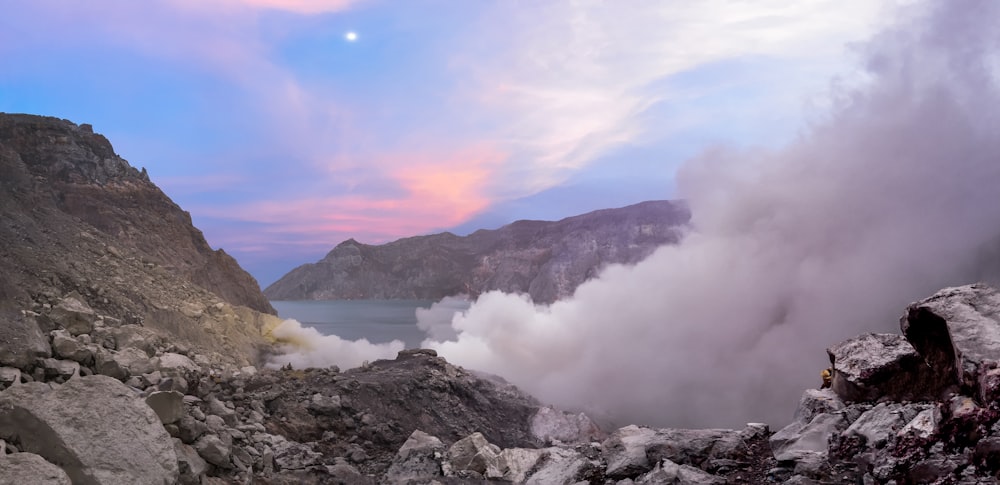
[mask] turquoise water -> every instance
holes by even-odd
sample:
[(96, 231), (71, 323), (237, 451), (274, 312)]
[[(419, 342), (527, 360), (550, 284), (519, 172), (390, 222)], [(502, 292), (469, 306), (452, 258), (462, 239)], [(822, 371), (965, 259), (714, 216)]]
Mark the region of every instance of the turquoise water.
[(325, 335), (334, 335), (349, 340), (367, 339), (372, 343), (385, 343), (394, 340), (402, 340), (408, 348), (417, 348), (427, 336), (425, 332), (417, 327), (416, 309), (421, 308), (429, 309), (434, 302), (430, 300), (332, 300), (328, 301), (270, 301), (281, 318), (297, 320), (304, 325), (312, 327)]

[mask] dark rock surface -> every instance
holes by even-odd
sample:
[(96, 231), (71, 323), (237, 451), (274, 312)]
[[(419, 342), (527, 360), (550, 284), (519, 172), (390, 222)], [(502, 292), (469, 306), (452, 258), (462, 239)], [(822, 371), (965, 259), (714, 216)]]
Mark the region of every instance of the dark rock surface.
[(495, 230), (481, 230), (464, 237), (446, 233), (408, 238), (377, 246), (358, 243), (352, 239), (339, 244), (318, 263), (299, 266), (267, 288), (264, 293), (272, 300), (378, 299), (435, 299), (461, 294), (474, 296), (492, 290), (530, 294), (535, 302), (550, 302), (569, 295), (583, 282), (595, 276), (606, 265), (616, 263), (628, 264), (638, 262), (659, 246), (679, 242), (681, 228), (690, 218), (684, 203), (669, 201), (650, 201), (622, 208), (602, 210), (553, 222), (541, 221), (518, 221)]

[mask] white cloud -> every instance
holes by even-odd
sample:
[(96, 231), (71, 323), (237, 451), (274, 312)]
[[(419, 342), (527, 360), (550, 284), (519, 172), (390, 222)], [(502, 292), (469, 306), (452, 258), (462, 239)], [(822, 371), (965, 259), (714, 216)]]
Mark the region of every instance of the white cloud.
[[(470, 26), (455, 56), (456, 76), (475, 79), (464, 95), (487, 109), (488, 116), (501, 116), (506, 122), (496, 135), (508, 143), (514, 156), (505, 178), (498, 179), (497, 190), (512, 198), (549, 188), (617, 146), (663, 135), (677, 120), (650, 120), (641, 116), (652, 106), (692, 94), (672, 92), (663, 83), (672, 76), (726, 61), (759, 58), (768, 60), (767, 68), (788, 71), (780, 89), (771, 89), (772, 97), (759, 100), (760, 109), (798, 110), (807, 93), (815, 92), (831, 75), (850, 65), (846, 43), (866, 38), (878, 25), (879, 15), (888, 3), (865, 0), (800, 2), (773, 0), (745, 1), (650, 1), (606, 2), (594, 0), (569, 0), (532, 3), (501, 2)], [(793, 103), (775, 107), (775, 99)], [(715, 79), (714, 83), (728, 83), (731, 79)], [(677, 111), (676, 118), (693, 115)]]

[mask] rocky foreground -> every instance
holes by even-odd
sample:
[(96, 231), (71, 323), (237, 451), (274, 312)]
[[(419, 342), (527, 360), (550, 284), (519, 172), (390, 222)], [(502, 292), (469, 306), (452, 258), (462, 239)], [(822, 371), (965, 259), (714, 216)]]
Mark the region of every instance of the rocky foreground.
[[(405, 350), (393, 361), (378, 361), (357, 369), (263, 369), (217, 362), (144, 331), (142, 327), (106, 319), (70, 295), (40, 314), (26, 310), (18, 322), (25, 337), (3, 340), (0, 352), (0, 446), (0, 483), (153, 484), (268, 483), (480, 483), (485, 481), (540, 484), (917, 483), (997, 484), (1000, 462), (1000, 292), (982, 285), (946, 289), (905, 309), (900, 334), (866, 334), (829, 348), (833, 371), (832, 388), (806, 390), (791, 424), (773, 433), (763, 424), (749, 424), (743, 429), (656, 429), (633, 425), (605, 433), (583, 414), (570, 414), (546, 407), (496, 377), (479, 375), (448, 363), (428, 350)], [(45, 335), (38, 321), (55, 327)]]

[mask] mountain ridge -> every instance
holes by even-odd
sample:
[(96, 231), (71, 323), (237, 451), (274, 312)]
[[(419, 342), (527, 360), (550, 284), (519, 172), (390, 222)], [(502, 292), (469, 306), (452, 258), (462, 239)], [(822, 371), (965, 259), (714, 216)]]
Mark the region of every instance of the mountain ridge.
[(537, 302), (550, 302), (569, 295), (581, 283), (594, 276), (607, 264), (634, 264), (648, 255), (657, 247), (679, 241), (682, 227), (689, 221), (690, 213), (682, 201), (645, 201), (621, 208), (603, 209), (555, 221), (519, 220), (496, 229), (480, 229), (466, 236), (460, 236), (447, 232), (403, 238), (380, 245), (367, 245), (350, 238), (338, 244), (318, 262), (299, 265), (263, 291), (272, 300), (379, 299), (436, 299), (458, 294), (474, 296), (490, 290), (527, 293)]

